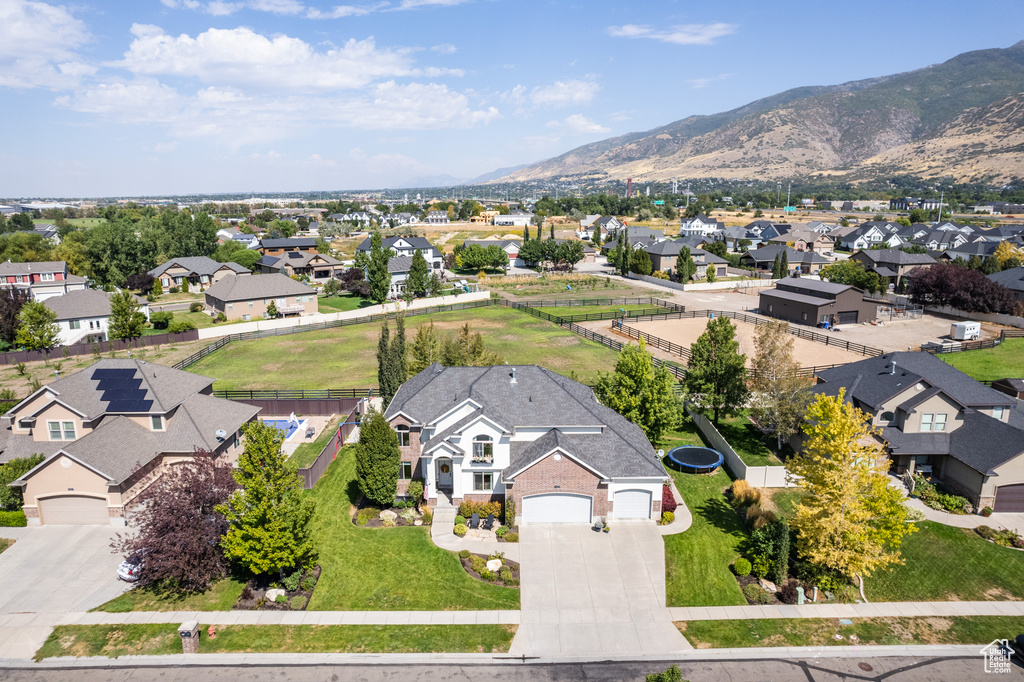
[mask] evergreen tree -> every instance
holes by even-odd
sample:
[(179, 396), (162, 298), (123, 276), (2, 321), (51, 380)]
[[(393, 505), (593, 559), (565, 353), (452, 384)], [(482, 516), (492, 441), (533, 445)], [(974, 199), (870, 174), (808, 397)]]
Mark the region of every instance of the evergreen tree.
[(428, 325), (422, 325), (418, 328), (410, 350), (412, 356), (408, 364), (408, 370), (411, 375), (416, 375), (434, 362), (439, 361), (440, 357), (440, 340), (432, 320)]
[(269, 319), (275, 319), (278, 317), (279, 313), (275, 300), (271, 300), (267, 306), (266, 313)]
[(538, 225), (537, 223), (537, 234), (536, 238), (538, 241), (543, 239), (542, 238), (542, 233), (543, 221), (542, 219)]
[(443, 285), (439, 273), (433, 271), (428, 281), (428, 296), (435, 297), (441, 295)]
[(388, 263), (392, 255), (390, 249), (383, 248), (381, 236), (375, 231), (371, 237), (371, 246), (369, 260), (366, 267), (367, 279), (370, 285), (371, 298), (379, 304), (385, 301), (390, 291), (391, 281), (391, 275), (388, 269)]
[(628, 234), (625, 227), (621, 228), (619, 254), (620, 258), (619, 265), (619, 274), (625, 278), (631, 270), (632, 260), (634, 256)]
[(788, 254), (787, 250), (783, 250), (781, 254), (780, 263), (780, 269), (779, 278), (786, 278), (789, 274)]
[(423, 296), (426, 292), (428, 286), (429, 268), (424, 256), (418, 248), (414, 253), (408, 277), (405, 284), (406, 290), (411, 292), (417, 296)]
[(530, 231), (529, 226), (524, 226), (523, 231), (523, 238), (524, 244), (530, 240)]
[(773, 263), (772, 268), (772, 279), (780, 279), (781, 253), (776, 253)]
[(630, 267), (631, 271), (637, 274), (649, 276), (652, 272), (652, 263), (649, 254), (643, 249), (636, 249), (633, 253)]
[(378, 374), (379, 391), (385, 410), (395, 392), (392, 378), (392, 371), (393, 367), (390, 361), (390, 331), (387, 319), (382, 322), (377, 352)]
[(599, 250), (602, 244), (602, 239), (601, 228), (598, 226), (594, 226), (592, 229), (592, 241), (594, 245)]
[(555, 232), (553, 222), (549, 227), (549, 238), (552, 240), (556, 239), (555, 238)]
[(407, 380), (406, 351), (406, 336), (405, 329), (404, 314), (400, 312), (397, 316), (396, 323), (396, 332), (390, 343), (388, 354), (388, 359), (394, 392)]
[(364, 417), (360, 426), (360, 434), (356, 454), (356, 479), (363, 496), (371, 503), (380, 506), (390, 506), (395, 499), (400, 463), (400, 453), (397, 435), (381, 412), (372, 409)]
[(739, 345), (735, 338), (735, 328), (727, 317), (716, 317), (708, 322), (706, 330), (691, 346), (691, 352), (685, 383), (691, 401), (703, 410), (711, 412), (713, 422), (717, 426), (722, 415), (732, 414), (744, 404), (747, 397), (745, 355), (739, 353)]
[(111, 312), (108, 324), (108, 331), (111, 339), (119, 339), (130, 340), (138, 338), (142, 335), (146, 322), (146, 318), (133, 294), (126, 290), (110, 297)]
[(283, 432), (261, 421), (254, 421), (244, 425), (245, 446), (233, 475), (239, 489), (232, 493), (226, 504), (217, 507), (216, 511), (226, 517), (229, 527), (222, 539), (222, 546), (227, 557), (256, 575), (276, 573), (282, 578), (285, 570), (301, 567), (315, 559), (310, 527), (315, 507), (315, 500), (303, 490), (303, 482), (281, 448)]

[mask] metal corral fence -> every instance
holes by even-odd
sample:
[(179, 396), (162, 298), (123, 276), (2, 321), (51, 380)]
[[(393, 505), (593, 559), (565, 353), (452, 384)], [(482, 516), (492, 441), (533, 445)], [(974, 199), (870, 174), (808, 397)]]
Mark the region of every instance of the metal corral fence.
[(941, 354), (995, 348), (1009, 338), (1024, 338), (1024, 329), (1002, 329), (998, 338), (975, 341), (956, 341), (940, 344), (926, 344), (921, 346), (920, 350), (932, 354)]
[(137, 338), (130, 341), (122, 340), (114, 340), (91, 343), (83, 343), (56, 347), (47, 354), (41, 351), (13, 351), (0, 353), (0, 365), (9, 365), (18, 363), (58, 359), (65, 357), (78, 356), (130, 349), (136, 349), (145, 347), (194, 341), (199, 338), (198, 330), (189, 330), (184, 332), (174, 333), (156, 334)]

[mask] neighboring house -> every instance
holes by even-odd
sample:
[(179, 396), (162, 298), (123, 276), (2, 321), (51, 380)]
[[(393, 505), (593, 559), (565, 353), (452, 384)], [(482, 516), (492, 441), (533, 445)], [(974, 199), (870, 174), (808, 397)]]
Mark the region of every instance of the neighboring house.
[(423, 479), (429, 504), (458, 504), (464, 500), (514, 502), (520, 524), (562, 522), (590, 523), (597, 519), (656, 519), (660, 517), (662, 487), (667, 478), (653, 446), (637, 426), (598, 402), (591, 388), (538, 366), (446, 367), (434, 363), (401, 386), (384, 414), (398, 434), (402, 461), (397, 493), (403, 495), (411, 479)]
[(934, 258), (926, 254), (911, 254), (898, 249), (880, 249), (876, 250), (862, 250), (853, 254), (850, 259), (860, 263), (867, 271), (876, 273), (884, 277), (896, 288), (902, 288), (911, 272), (918, 269), (927, 269), (937, 262)]
[(907, 210), (918, 209), (930, 210), (940, 208), (940, 206), (946, 206), (938, 199), (926, 199), (906, 197), (897, 199), (890, 199), (889, 205), (890, 210)]
[(970, 240), (962, 232), (935, 230), (917, 237), (912, 242), (932, 251), (940, 251), (956, 249)]
[(690, 246), (691, 255), (697, 267), (694, 279), (704, 279), (707, 275), (707, 268), (713, 266), (717, 277), (721, 278), (727, 276), (728, 261), (697, 247), (691, 246), (686, 241), (691, 240), (701, 240), (701, 237), (690, 237), (686, 239), (660, 241), (654, 244), (645, 245), (644, 250), (650, 255), (653, 271), (658, 271), (675, 273), (678, 255), (683, 246)]
[(206, 257), (182, 257), (172, 259), (152, 270), (148, 274), (159, 280), (165, 292), (171, 287), (188, 288), (185, 290), (197, 293), (214, 283), (226, 277), (233, 276), (247, 276), (251, 274), (250, 270), (236, 263), (231, 262), (221, 263)]
[(175, 463), (193, 459), (200, 450), (230, 466), (241, 451), (241, 426), (254, 418), (260, 408), (211, 396), (214, 379), (134, 359), (103, 359), (85, 369), (40, 388), (0, 418), (0, 463), (41, 453), (47, 459), (11, 484), (22, 489), (28, 525), (126, 525), (136, 498)]
[(450, 222), (447, 211), (432, 210), (427, 212), (426, 218), (424, 222), (427, 224), (448, 224)]
[(58, 235), (58, 229), (55, 225), (49, 224), (42, 224), (34, 226), (32, 232), (39, 235), (52, 244), (60, 244), (60, 239)]
[(890, 248), (897, 248), (903, 244), (905, 240), (900, 237), (900, 232), (902, 228), (899, 224), (881, 221), (868, 221), (861, 224), (848, 226), (835, 231), (832, 235), (840, 246), (849, 250), (866, 249), (876, 245), (884, 245)]
[(528, 212), (516, 209), (512, 211), (508, 214), (504, 215), (495, 215), (493, 224), (496, 226), (519, 227), (526, 227), (532, 224), (533, 213)]
[(785, 252), (787, 257), (788, 267), (787, 275), (795, 273), (806, 274), (816, 274), (825, 266), (829, 265), (830, 261), (823, 256), (812, 251), (798, 251), (783, 244), (769, 244), (756, 249), (746, 251), (741, 257), (741, 266), (764, 272), (771, 272), (776, 255)]
[[(395, 256), (412, 257), (417, 250), (421, 251), (427, 261), (430, 270), (442, 270), (444, 258), (440, 251), (436, 248), (424, 237), (401, 236), (384, 238), (381, 243), (383, 247), (392, 251)], [(368, 236), (357, 248), (357, 251), (363, 251), (368, 254), (371, 248), (371, 240)]]
[(263, 255), (276, 256), (280, 256), (289, 252), (316, 252), (316, 239), (309, 237), (294, 237), (296, 238), (276, 239), (265, 239), (261, 240), (259, 250)]
[(221, 228), (216, 232), (216, 236), (219, 243), (222, 243), (234, 240), (238, 235), (243, 234), (238, 230), (234, 228)]
[(623, 225), (618, 229), (610, 233), (607, 241), (610, 246), (616, 246), (612, 242), (617, 242), (619, 235), (623, 234), (628, 237), (631, 247), (634, 249), (644, 248), (655, 243), (666, 240), (663, 230), (639, 226), (629, 226)]
[(759, 291), (759, 312), (763, 315), (804, 325), (817, 326), (827, 324), (832, 326), (870, 322), (876, 319), (878, 303), (864, 299), (864, 292), (853, 286), (822, 281), (798, 278), (786, 278), (778, 281), (773, 289)]
[(279, 316), (298, 315), (310, 315), (318, 312), (318, 304), (315, 290), (305, 284), (282, 274), (276, 273), (245, 277), (225, 277), (205, 290), (206, 303), (213, 311), (224, 313), (228, 320), (257, 320), (266, 317), (267, 308), (271, 301), (275, 303)]
[(1004, 378), (992, 382), (992, 388), (1019, 400), (1024, 400), (1024, 378)]
[(1024, 266), (1022, 266), (1001, 271), (987, 276), (991, 280), (1011, 290), (1016, 300), (1024, 305)]
[(791, 244), (796, 251), (812, 251), (819, 254), (823, 254), (834, 251), (835, 245), (835, 238), (830, 235), (807, 230), (793, 230), (783, 235), (775, 237), (769, 240), (771, 244)]
[(928, 475), (953, 491), (966, 497), (978, 509), (990, 506), (997, 512), (1024, 512), (1024, 417), (1015, 399), (978, 382), (934, 356), (924, 352), (895, 352), (818, 372), (814, 392), (834, 396), (845, 388), (844, 399), (868, 414), (872, 426), (878, 427), (893, 473), (916, 472)]
[(954, 248), (941, 249), (943, 260), (952, 261), (961, 258), (968, 262), (972, 256), (977, 256), (984, 260), (993, 256), (998, 247), (998, 243), (992, 242), (968, 242), (960, 245)]
[(583, 239), (593, 240), (595, 235), (600, 231), (602, 243), (606, 242), (609, 235), (613, 233), (623, 226), (623, 223), (613, 216), (589, 215), (584, 219), (580, 221), (580, 228), (576, 233), (578, 238)]
[(475, 245), (485, 248), (494, 245), (499, 247), (508, 254), (509, 261), (510, 265), (517, 267), (522, 267), (525, 263), (517, 257), (521, 246), (521, 242), (516, 240), (486, 239), (484, 240), (467, 240), (462, 243), (464, 247)]
[(703, 214), (699, 214), (691, 219), (682, 218), (681, 223), (680, 236), (694, 236), (709, 237), (725, 227), (724, 223), (710, 218)]
[[(760, 235), (746, 229), (746, 227), (738, 226), (728, 226), (721, 229), (714, 237), (725, 241), (727, 248), (731, 251), (738, 251), (753, 247), (757, 248), (763, 241)], [(744, 239), (749, 243), (743, 244)]]
[[(60, 345), (70, 345), (81, 342), (90, 343), (108, 340), (108, 322), (111, 312), (110, 293), (94, 289), (82, 289), (46, 299), (43, 304), (56, 313), (60, 334), (59, 341)], [(148, 300), (135, 296), (141, 312), (149, 319)]]
[(311, 282), (324, 283), (335, 277), (339, 277), (346, 269), (342, 262), (330, 256), (315, 252), (301, 251), (292, 251), (279, 256), (263, 256), (256, 264), (257, 270), (262, 273), (278, 273), (290, 276), (306, 276)]
[(0, 264), (0, 288), (15, 288), (28, 290), (33, 299), (40, 301), (72, 291), (85, 289), (87, 282), (86, 278), (70, 274), (66, 262), (62, 261), (14, 263), (9, 260)]
[(405, 212), (393, 213), (387, 215), (385, 221), (394, 226), (400, 226), (413, 224), (419, 221), (417, 219), (412, 213)]

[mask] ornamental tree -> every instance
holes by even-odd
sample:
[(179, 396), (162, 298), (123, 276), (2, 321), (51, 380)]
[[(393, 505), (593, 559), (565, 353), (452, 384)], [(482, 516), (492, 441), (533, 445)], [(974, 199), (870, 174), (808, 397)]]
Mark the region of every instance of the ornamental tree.
[(216, 511), (225, 516), (229, 525), (222, 542), (226, 557), (255, 574), (278, 573), (282, 578), (285, 570), (299, 567), (316, 560), (310, 529), (315, 507), (315, 500), (303, 490), (303, 482), (281, 448), (284, 433), (280, 430), (259, 420), (244, 425), (245, 448), (232, 475), (239, 488), (232, 493), (226, 503), (217, 506)]
[(752, 364), (753, 388), (751, 399), (751, 416), (769, 433), (776, 437), (777, 449), (781, 450), (782, 443), (798, 431), (810, 397), (809, 381), (796, 375), (799, 367), (793, 357), (793, 336), (789, 334), (789, 324), (784, 321), (771, 321), (757, 327), (755, 343), (757, 351)]
[(805, 416), (803, 449), (786, 463), (791, 474), (804, 478), (801, 482), (806, 494), (796, 509), (792, 523), (797, 530), (797, 551), (809, 563), (862, 579), (881, 567), (903, 563), (899, 553), (902, 540), (918, 528), (906, 522), (907, 510), (900, 492), (889, 485), (886, 459), (881, 456), (881, 446), (866, 414), (845, 400), (845, 389), (840, 389), (837, 396), (818, 395), (808, 408)]
[(665, 367), (654, 367), (652, 355), (646, 350), (644, 342), (641, 338), (638, 345), (630, 344), (620, 350), (613, 373), (601, 375), (594, 389), (600, 401), (640, 427), (651, 442), (656, 445), (665, 433), (678, 425), (682, 415), (681, 401), (673, 392), (674, 379)]
[(42, 302), (36, 301), (29, 301), (24, 303), (19, 313), (19, 325), (16, 335), (15, 343), (29, 350), (41, 350), (47, 353), (59, 344), (60, 329), (56, 323), (57, 314)]
[(390, 506), (395, 498), (400, 462), (400, 453), (397, 435), (381, 412), (371, 409), (364, 417), (360, 426), (360, 434), (356, 452), (356, 477), (360, 490), (365, 498), (372, 503), (379, 506)]

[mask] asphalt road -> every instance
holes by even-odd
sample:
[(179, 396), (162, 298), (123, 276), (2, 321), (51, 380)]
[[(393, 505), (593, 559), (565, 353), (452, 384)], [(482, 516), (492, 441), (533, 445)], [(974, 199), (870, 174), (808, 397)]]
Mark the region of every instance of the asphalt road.
[[(223, 682), (271, 680), (275, 682), (307, 681), (340, 682), (460, 682), (491, 680), (499, 682), (624, 681), (643, 681), (645, 674), (666, 669), (672, 661), (632, 663), (465, 665), (438, 664), (428, 665), (360, 665), (200, 666), (133, 668), (128, 667), (0, 670), (0, 681), (23, 682), (123, 682), (158, 679), (162, 682)], [(684, 679), (696, 682), (727, 680), (756, 680), (763, 682), (794, 680), (815, 682), (891, 680), (900, 682), (953, 681), (992, 678), (998, 680), (1024, 680), (1022, 669), (1015, 665), (1009, 674), (985, 675), (980, 657), (960, 658), (903, 658), (776, 660), (710, 661), (687, 661), (680, 664)]]

